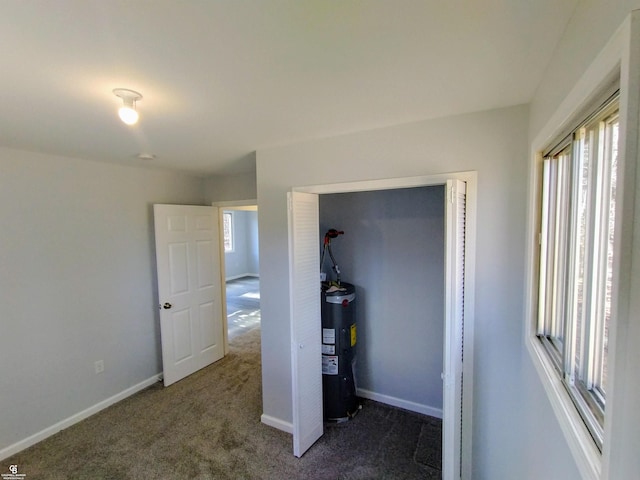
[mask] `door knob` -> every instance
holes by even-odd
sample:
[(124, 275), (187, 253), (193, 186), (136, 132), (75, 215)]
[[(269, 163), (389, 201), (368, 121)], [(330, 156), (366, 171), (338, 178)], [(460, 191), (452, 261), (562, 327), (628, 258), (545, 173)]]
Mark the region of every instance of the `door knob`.
[(168, 309), (172, 308), (172, 304), (171, 304), (167, 302), (165, 302), (163, 306), (164, 309)]

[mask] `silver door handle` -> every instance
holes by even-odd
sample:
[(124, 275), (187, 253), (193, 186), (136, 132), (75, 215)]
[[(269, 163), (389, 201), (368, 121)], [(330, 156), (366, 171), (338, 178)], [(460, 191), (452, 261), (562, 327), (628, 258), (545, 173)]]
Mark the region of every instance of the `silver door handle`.
[(165, 302), (163, 306), (164, 309), (170, 309), (172, 308), (172, 304), (171, 304), (167, 302)]

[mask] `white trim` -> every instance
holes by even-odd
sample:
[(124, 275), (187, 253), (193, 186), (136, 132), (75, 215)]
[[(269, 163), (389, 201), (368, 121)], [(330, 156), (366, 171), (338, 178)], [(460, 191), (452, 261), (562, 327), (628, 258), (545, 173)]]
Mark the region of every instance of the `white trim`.
[(218, 252), (220, 267), (219, 275), (220, 283), (220, 291), (221, 311), (223, 326), (223, 343), (224, 357), (229, 353), (228, 324), (227, 299), (226, 294), (226, 254), (224, 244), (224, 209), (215, 204), (220, 202), (215, 202), (211, 204), (218, 209), (217, 215), (218, 223), (218, 233), (219, 238), (218, 245), (219, 245)]
[[(630, 16), (625, 21), (594, 60), (546, 124), (531, 143), (529, 177), (528, 183), (529, 189), (527, 235), (527, 253), (524, 328), (525, 342), (535, 368), (539, 375), (561, 429), (583, 478), (594, 479), (607, 478), (607, 469), (603, 470), (603, 457), (597, 449), (590, 435), (536, 336), (537, 263), (538, 259), (537, 205), (540, 199), (537, 188), (541, 181), (540, 165), (542, 161), (542, 151), (557, 133), (563, 129), (599, 89), (625, 68), (625, 52), (630, 41)], [(625, 79), (621, 77), (621, 112), (624, 108), (624, 95)], [(607, 422), (605, 418), (605, 456), (607, 451)], [(615, 338), (610, 338), (610, 351), (615, 351)], [(613, 375), (614, 365), (610, 362), (610, 379)], [(625, 155), (621, 145), (619, 156)], [(608, 404), (612, 403), (612, 398), (608, 398)], [(607, 397), (613, 397), (613, 390)]]
[(116, 403), (121, 401), (162, 380), (162, 374), (157, 374), (127, 389), (63, 420), (7, 447), (0, 451), (0, 461), (5, 459), (67, 428), (68, 428)]
[(223, 209), (227, 208), (233, 210), (233, 209), (240, 210), (257, 210), (258, 203), (257, 199), (246, 199), (248, 200), (224, 201), (212, 202), (212, 206), (218, 207)]
[(556, 414), (558, 421), (576, 461), (578, 468), (584, 479), (599, 479), (602, 465), (600, 453), (596, 447), (587, 428), (574, 405), (567, 391), (549, 358), (544, 347), (537, 341), (527, 341), (528, 352), (537, 360), (533, 362), (536, 369), (543, 380), (543, 384), (553, 410)]
[(391, 396), (378, 393), (363, 389), (357, 388), (357, 396), (410, 411), (441, 419), (443, 418), (443, 409), (432, 407), (428, 405), (418, 403)]
[(445, 185), (447, 180), (456, 179), (467, 182), (477, 180), (477, 172), (473, 171), (462, 171), (435, 175), (406, 177), (388, 178), (377, 180), (371, 180), (307, 186), (297, 187), (293, 187), (291, 191), (320, 194), (348, 193), (355, 192), (384, 190), (439, 185)]
[(261, 423), (277, 429), (290, 434), (293, 434), (293, 424), (269, 415), (263, 413), (261, 416)]
[(628, 21), (622, 26), (613, 36), (560, 105), (550, 119), (537, 135), (532, 143), (534, 153), (540, 152), (547, 147), (557, 133), (569, 125), (575, 115), (591, 101), (594, 94), (613, 79), (613, 73), (620, 70), (621, 57), (624, 49), (624, 42), (628, 35)]
[(462, 404), (463, 416), (461, 475), (463, 479), (473, 479), (472, 447), (474, 402), (473, 397), (474, 388), (475, 308), (476, 248), (477, 216), (477, 193), (478, 187), (477, 172), (471, 172), (461, 177), (454, 176), (449, 178), (457, 178), (466, 182), (466, 219), (465, 242), (465, 280), (464, 303), (464, 355), (463, 370), (464, 384)]
[(638, 435), (636, 425), (639, 391), (636, 383), (638, 326), (639, 259), (638, 241), (640, 237), (638, 215), (640, 207), (638, 166), (640, 159), (640, 10), (633, 10), (621, 28), (623, 32), (624, 50), (622, 54), (620, 82), (620, 131), (619, 144), (614, 256), (614, 275), (612, 288), (617, 294), (612, 306), (609, 334), (609, 352), (613, 352), (608, 361), (607, 396), (607, 405), (611, 407), (605, 416), (604, 434), (605, 442), (603, 453), (603, 479), (631, 478), (637, 475), (637, 452), (633, 446), (637, 444)]

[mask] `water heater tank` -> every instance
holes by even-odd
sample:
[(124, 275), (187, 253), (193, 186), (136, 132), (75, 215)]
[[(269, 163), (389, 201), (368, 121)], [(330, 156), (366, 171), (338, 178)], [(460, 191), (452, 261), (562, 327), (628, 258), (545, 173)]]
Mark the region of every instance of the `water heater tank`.
[(360, 407), (356, 394), (355, 368), (356, 360), (356, 318), (355, 311), (356, 303), (355, 286), (342, 282), (339, 290), (331, 291), (323, 288), (321, 301), (322, 335), (322, 361), (324, 418), (328, 421), (343, 422), (353, 417)]

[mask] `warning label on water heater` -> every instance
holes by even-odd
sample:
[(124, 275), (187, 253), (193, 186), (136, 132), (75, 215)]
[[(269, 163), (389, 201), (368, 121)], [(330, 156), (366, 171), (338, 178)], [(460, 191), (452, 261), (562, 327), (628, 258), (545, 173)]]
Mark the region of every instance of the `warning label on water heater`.
[(322, 344), (322, 354), (325, 355), (335, 355), (335, 345), (328, 345)]
[(338, 375), (338, 356), (334, 356), (322, 355), (322, 374), (329, 375)]
[(335, 344), (335, 329), (322, 328), (322, 343), (327, 344)]

